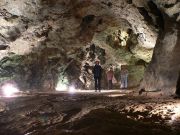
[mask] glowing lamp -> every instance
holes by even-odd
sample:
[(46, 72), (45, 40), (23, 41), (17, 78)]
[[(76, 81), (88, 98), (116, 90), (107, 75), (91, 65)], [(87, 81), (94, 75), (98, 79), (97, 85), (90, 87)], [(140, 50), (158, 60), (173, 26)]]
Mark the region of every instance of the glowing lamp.
[(59, 82), (58, 83), (56, 87), (56, 91), (63, 91), (67, 90), (67, 85), (63, 83)]
[(14, 94), (19, 92), (19, 90), (15, 85), (11, 84), (4, 84), (2, 87), (2, 91), (4, 96), (7, 97), (12, 97)]
[(76, 90), (74, 86), (70, 86), (69, 88), (69, 92), (72, 93), (74, 93)]

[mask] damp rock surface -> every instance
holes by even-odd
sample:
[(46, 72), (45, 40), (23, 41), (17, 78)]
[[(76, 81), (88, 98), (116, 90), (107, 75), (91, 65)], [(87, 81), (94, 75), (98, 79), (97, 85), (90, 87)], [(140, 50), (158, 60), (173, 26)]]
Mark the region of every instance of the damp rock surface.
[[(177, 73), (179, 69), (179, 61), (175, 60), (179, 57), (179, 17), (179, 1), (157, 0), (152, 1), (132, 0), (113, 0), (109, 1), (103, 0), (51, 0), (1, 0), (0, 5), (0, 83), (6, 81), (14, 81), (23, 89), (43, 89), (53, 90), (59, 82), (69, 85), (76, 84), (78, 88), (91, 89), (93, 84), (91, 70), (86, 77), (88, 83), (86, 85), (82, 79), (84, 63), (88, 63), (91, 68), (94, 63), (95, 59), (100, 59), (102, 65), (105, 70), (112, 63), (117, 74), (121, 65), (131, 65), (136, 67), (139, 64), (147, 68), (146, 74), (137, 70), (136, 73), (141, 73), (139, 78), (135, 74), (130, 76), (130, 80), (134, 78), (132, 85), (133, 88), (141, 83), (143, 88), (152, 89), (159, 89), (163, 88), (174, 89), (177, 78)], [(84, 50), (93, 43), (99, 48), (95, 55)], [(22, 58), (17, 60), (16, 57)], [(145, 81), (139, 81), (143, 79)]]
[(97, 135), (101, 134), (114, 135), (122, 133), (123, 134), (131, 135), (135, 133), (139, 135), (162, 134), (168, 135), (170, 134), (175, 135), (180, 133), (179, 124), (179, 117), (178, 109), (180, 108), (179, 103), (179, 99), (175, 100), (171, 97), (159, 96), (155, 99), (150, 96), (137, 96), (131, 92), (134, 92), (131, 90), (128, 92), (124, 90), (120, 91), (104, 93), (76, 93), (72, 94), (68, 93), (39, 93), (29, 94), (25, 96), (20, 97), (8, 98), (0, 98), (0, 118), (0, 133), (4, 135), (9, 135), (13, 134), (20, 135), (28, 134), (35, 135), (61, 135), (59, 134), (67, 135), (86, 134), (88, 135), (93, 134)]

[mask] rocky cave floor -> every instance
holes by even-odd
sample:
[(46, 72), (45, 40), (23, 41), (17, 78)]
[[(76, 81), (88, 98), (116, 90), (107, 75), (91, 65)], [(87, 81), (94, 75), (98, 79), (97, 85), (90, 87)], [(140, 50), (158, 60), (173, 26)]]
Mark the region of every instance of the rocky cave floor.
[(180, 99), (174, 99), (170, 96), (159, 96), (161, 95), (150, 96), (144, 95), (138, 96), (138, 94), (132, 90), (127, 91), (123, 90), (122, 91), (118, 91), (102, 93), (89, 92), (67, 93), (68, 92), (60, 93), (31, 93), (21, 96), (8, 98), (2, 97), (0, 99), (0, 135), (121, 135), (160, 135), (160, 134), (167, 135), (178, 135), (180, 132)]

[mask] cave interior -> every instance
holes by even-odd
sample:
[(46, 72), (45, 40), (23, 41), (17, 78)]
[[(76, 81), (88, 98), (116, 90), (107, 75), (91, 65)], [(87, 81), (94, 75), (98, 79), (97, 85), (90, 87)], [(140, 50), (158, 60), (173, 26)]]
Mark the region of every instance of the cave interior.
[[(78, 134), (87, 135), (117, 135), (122, 134), (127, 135), (131, 135), (135, 133), (138, 135), (157, 135), (161, 134), (168, 135), (176, 135), (180, 133), (180, 101), (179, 103), (180, 94), (180, 0), (174, 0), (79, 0), (0, 0), (0, 130), (0, 134), (5, 135), (74, 135)], [(101, 92), (95, 92), (95, 84), (93, 74), (93, 70), (96, 61), (99, 61), (102, 69), (101, 82)], [(126, 89), (121, 89), (122, 81), (121, 75), (124, 68), (128, 71), (128, 85)], [(113, 87), (109, 90), (109, 83), (107, 80), (107, 72), (111, 67), (113, 71)]]

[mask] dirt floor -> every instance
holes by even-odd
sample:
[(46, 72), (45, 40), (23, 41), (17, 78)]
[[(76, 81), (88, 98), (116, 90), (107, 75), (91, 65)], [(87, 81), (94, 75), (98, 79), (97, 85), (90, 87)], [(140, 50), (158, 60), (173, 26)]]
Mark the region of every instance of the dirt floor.
[(123, 91), (101, 92), (86, 92), (70, 93), (66, 92), (62, 93), (34, 93), (24, 94), (21, 96), (8, 98), (2, 97), (0, 99), (0, 135), (135, 135), (133, 134), (140, 135), (180, 135), (180, 100), (169, 96), (164, 97), (162, 96), (149, 96), (145, 95), (139, 96), (132, 91), (121, 90)]

